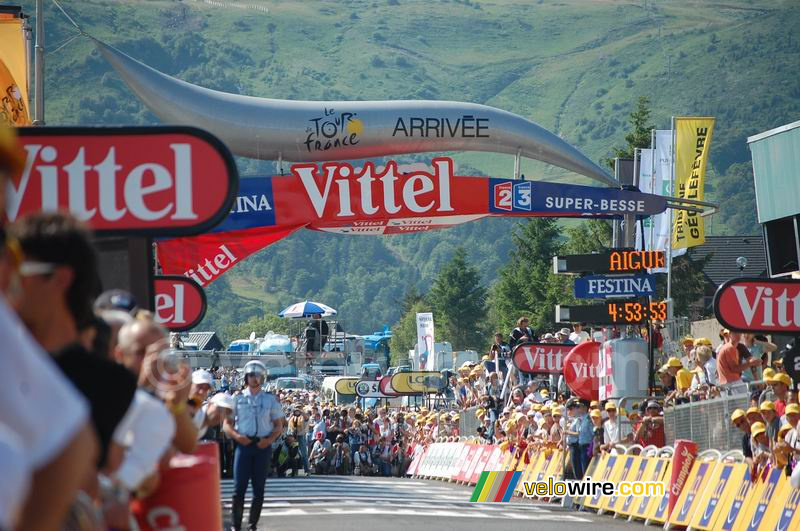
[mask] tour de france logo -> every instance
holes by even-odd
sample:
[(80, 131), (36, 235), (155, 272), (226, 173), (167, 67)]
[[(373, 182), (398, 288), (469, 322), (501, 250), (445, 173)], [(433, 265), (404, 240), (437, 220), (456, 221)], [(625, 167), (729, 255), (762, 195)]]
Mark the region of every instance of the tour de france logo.
[(357, 145), (364, 133), (364, 123), (354, 112), (338, 112), (333, 108), (324, 107), (322, 115), (311, 119), (305, 131), (307, 135), (304, 144), (309, 152), (315, 152), (326, 151), (334, 148)]

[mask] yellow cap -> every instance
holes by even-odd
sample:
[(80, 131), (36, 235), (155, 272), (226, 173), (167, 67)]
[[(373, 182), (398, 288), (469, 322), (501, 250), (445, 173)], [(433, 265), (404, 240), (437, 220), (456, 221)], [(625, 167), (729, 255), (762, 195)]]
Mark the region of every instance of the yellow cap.
[(627, 416), (627, 412), (624, 408), (620, 408), (619, 413), (622, 416)]
[(694, 340), (693, 344), (695, 347), (700, 346), (712, 346), (711, 342), (708, 338), (702, 337)]
[(668, 360), (666, 365), (669, 367), (681, 368), (682, 367), (682, 363), (681, 362), (678, 358), (674, 357), (670, 357)]
[(763, 379), (767, 381), (770, 383), (769, 381), (773, 379), (776, 373), (775, 370), (770, 367), (768, 367), (763, 370)]
[(605, 406), (605, 410), (607, 411), (612, 410), (616, 410), (616, 406), (615, 404), (611, 402), (607, 402)]
[(778, 432), (779, 436), (781, 436), (787, 432), (792, 429), (791, 425), (787, 424), (785, 424), (781, 426)]
[(738, 419), (745, 417), (745, 412), (741, 409), (738, 409), (734, 410), (731, 416), (731, 420), (734, 424)]
[(599, 401), (595, 400), (594, 400), (590, 402), (590, 408), (600, 407), (599, 406)]
[(513, 420), (508, 420), (505, 426), (506, 431), (507, 430), (511, 430), (516, 428), (516, 422)]
[(754, 414), (758, 414), (760, 415), (761, 413), (758, 407), (753, 406), (753, 407), (748, 408), (746, 412), (746, 415)]
[(563, 416), (563, 414), (560, 407), (553, 407), (552, 410), (552, 415), (555, 416)]
[(682, 343), (685, 343), (683, 344), (689, 343), (694, 344), (694, 339), (691, 335), (687, 335), (682, 339)]
[(760, 404), (760, 410), (763, 411), (775, 411), (775, 406), (773, 402), (771, 401), (765, 401)]
[(766, 430), (764, 423), (760, 422), (756, 422), (752, 424), (751, 429), (751, 435), (754, 437), (759, 434), (765, 432)]
[(594, 418), (598, 418), (603, 416), (602, 415), (599, 409), (595, 409), (591, 411), (590, 416)]
[(791, 404), (787, 404), (784, 413), (787, 414), (800, 414), (800, 405), (799, 405), (795, 403), (789, 403)]
[(460, 418), (461, 417), (457, 414), (452, 417), (453, 422), (454, 421), (458, 421)]
[(781, 383), (791, 388), (792, 386), (792, 379), (785, 373), (776, 373), (769, 381), (768, 383)]
[(628, 418), (631, 418), (635, 416), (640, 417), (641, 415), (638, 410), (632, 409), (628, 414)]
[(478, 408), (475, 413), (478, 417), (484, 416), (486, 413), (485, 409), (483, 408)]

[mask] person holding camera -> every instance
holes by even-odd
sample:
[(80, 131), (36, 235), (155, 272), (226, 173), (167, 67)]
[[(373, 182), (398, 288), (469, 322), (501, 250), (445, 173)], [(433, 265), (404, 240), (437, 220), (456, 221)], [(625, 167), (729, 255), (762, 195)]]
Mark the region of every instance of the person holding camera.
[(272, 444), (283, 433), (285, 418), (282, 406), (273, 394), (262, 391), (261, 387), (266, 377), (267, 371), (262, 362), (254, 360), (247, 363), (244, 368), (244, 379), (245, 389), (236, 398), (233, 419), (227, 418), (224, 423), (224, 432), (237, 443), (234, 458), (234, 473), (235, 493), (233, 497), (232, 513), (233, 527), (237, 531), (241, 529), (245, 494), (248, 484), (252, 480), (253, 497), (249, 515), (249, 529), (256, 530), (262, 507), (267, 471), (271, 462)]

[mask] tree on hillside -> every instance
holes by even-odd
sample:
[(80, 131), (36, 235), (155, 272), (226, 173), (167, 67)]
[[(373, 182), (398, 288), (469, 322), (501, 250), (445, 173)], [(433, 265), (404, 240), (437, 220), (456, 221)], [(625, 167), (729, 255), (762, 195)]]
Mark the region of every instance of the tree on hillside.
[(475, 267), (467, 262), (466, 253), (464, 247), (458, 247), (452, 259), (440, 270), (426, 298), (433, 311), (438, 338), (450, 341), (454, 350), (473, 349), (480, 349), (488, 342), (485, 333), (486, 302), (487, 290), (481, 283), (480, 275)]
[[(409, 307), (407, 311), (402, 315), (400, 319), (392, 328), (392, 337), (390, 341), (391, 361), (392, 366), (408, 364), (408, 351), (415, 348), (417, 340), (417, 335), (416, 314), (426, 312), (432, 311), (430, 306), (424, 301), (418, 301)], [(434, 325), (437, 326), (436, 317), (434, 313)]]
[(613, 148), (614, 157), (607, 159), (606, 162), (612, 169), (614, 165), (614, 158), (633, 158), (635, 148), (649, 148), (651, 139), (651, 131), (655, 126), (648, 123), (651, 115), (650, 100), (644, 96), (640, 96), (637, 102), (636, 108), (630, 115), (629, 122), (632, 128), (630, 132), (625, 135), (626, 146), (622, 148), (618, 147)]
[(525, 315), (530, 318), (531, 326), (538, 331), (552, 328), (554, 324), (554, 305), (562, 302), (559, 298), (563, 293), (562, 289), (563, 283), (558, 281), (552, 271), (552, 257), (560, 253), (561, 245), (558, 240), (559, 230), (555, 220), (550, 218), (533, 218), (517, 224), (512, 234), (513, 248), (510, 261), (499, 270), (499, 279), (493, 288), (490, 300), (491, 321), (498, 331), (509, 332), (514, 326), (519, 317)]

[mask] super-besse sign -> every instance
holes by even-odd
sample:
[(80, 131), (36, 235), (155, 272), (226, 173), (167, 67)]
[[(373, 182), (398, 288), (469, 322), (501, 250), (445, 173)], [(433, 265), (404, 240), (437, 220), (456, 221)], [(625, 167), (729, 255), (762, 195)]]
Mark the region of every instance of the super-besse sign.
[(729, 281), (721, 285), (714, 296), (713, 305), (715, 315), (722, 325), (732, 330), (769, 333), (800, 333), (800, 280), (794, 279), (738, 278)]
[(238, 176), (233, 158), (227, 148), (216, 138), (195, 127), (164, 127), (77, 128), (63, 127), (19, 128), (19, 136), (27, 155), (26, 167), (19, 181), (10, 185), (7, 196), (7, 215), (10, 222), (25, 214), (42, 211), (67, 210), (86, 223), (99, 235), (177, 236), (199, 234), (215, 226), (227, 216), (235, 198)]

